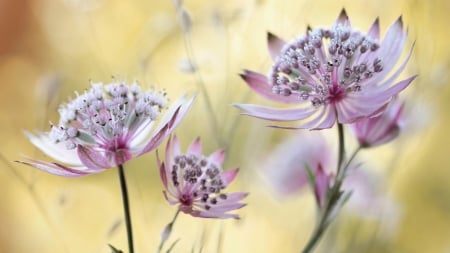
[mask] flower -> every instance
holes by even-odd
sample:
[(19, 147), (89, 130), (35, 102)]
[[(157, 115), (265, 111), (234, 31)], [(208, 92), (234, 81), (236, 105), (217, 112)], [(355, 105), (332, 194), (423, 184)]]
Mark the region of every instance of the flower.
[(399, 135), (401, 128), (401, 124), (403, 108), (403, 104), (398, 100), (393, 100), (389, 105), (385, 112), (380, 115), (373, 117), (364, 119), (356, 122), (350, 125), (361, 147), (365, 148), (372, 147), (384, 144), (394, 139)]
[(59, 109), (60, 119), (58, 126), (52, 125), (50, 132), (34, 134), (26, 132), (25, 134), (33, 144), (47, 155), (59, 162), (47, 162), (29, 158), (27, 161), (17, 161), (19, 162), (60, 176), (75, 177), (100, 172), (109, 168), (120, 165), (133, 158), (154, 150), (177, 126), (185, 116), (193, 103), (194, 97), (189, 99), (183, 97), (174, 103), (169, 109), (159, 125), (155, 128), (155, 122), (160, 116), (167, 103), (165, 92), (151, 90), (143, 92), (138, 84), (129, 85), (123, 82), (115, 81), (109, 84), (92, 83), (90, 88), (80, 95), (76, 93), (77, 97), (66, 104), (61, 105)]
[(314, 181), (314, 193), (316, 200), (317, 205), (322, 208), (326, 204), (328, 192), (330, 188), (330, 178), (331, 174), (329, 174), (325, 173), (323, 169), (321, 164), (319, 163), (315, 170)]
[[(275, 148), (271, 153), (266, 156), (269, 158), (263, 161), (263, 173), (266, 180), (281, 197), (292, 196), (297, 194), (309, 184), (314, 192), (315, 200), (319, 208), (324, 208), (327, 200), (329, 191), (336, 182), (335, 172), (333, 170), (337, 164), (337, 158), (335, 152), (332, 152), (332, 147), (329, 142), (324, 136), (324, 132), (308, 132), (308, 134), (301, 132), (295, 132), (292, 136), (279, 144)], [(373, 219), (382, 215), (390, 219), (394, 222), (398, 213), (398, 207), (394, 200), (383, 191), (385, 187), (385, 178), (379, 173), (375, 173), (373, 169), (366, 163), (362, 164), (360, 162), (353, 160), (347, 169), (342, 184), (341, 191), (346, 194), (352, 193), (346, 203), (345, 201), (345, 210), (362, 218)], [(308, 181), (308, 171), (308, 167), (314, 178), (314, 182)]]
[(227, 213), (230, 211), (242, 208), (247, 205), (239, 202), (249, 194), (243, 192), (225, 193), (221, 192), (235, 179), (239, 169), (234, 169), (223, 172), (221, 167), (224, 159), (225, 154), (223, 150), (216, 151), (207, 157), (202, 155), (202, 145), (199, 138), (192, 142), (185, 154), (181, 154), (179, 141), (176, 136), (172, 139), (169, 139), (166, 149), (164, 162), (161, 162), (158, 155), (158, 162), (160, 169), (160, 175), (165, 188), (164, 195), (168, 202), (172, 205), (179, 204), (179, 210), (194, 217), (211, 218), (231, 218), (240, 219), (237, 214)]
[(288, 43), (275, 35), (268, 33), (268, 40), (269, 51), (274, 61), (271, 71), (267, 77), (257, 72), (246, 70), (241, 76), (250, 88), (263, 97), (276, 102), (300, 105), (294, 108), (277, 108), (248, 104), (236, 104), (235, 106), (242, 110), (243, 114), (272, 121), (289, 121), (306, 120), (301, 124), (292, 128), (313, 129), (323, 129), (332, 127), (336, 121), (343, 124), (355, 122), (360, 119), (372, 116), (383, 111), (392, 97), (402, 91), (417, 77), (413, 76), (398, 82), (394, 82), (404, 69), (411, 55), (412, 47), (407, 56), (395, 71), (391, 74), (392, 70), (398, 61), (407, 41), (407, 33), (403, 28), (402, 17), (398, 18), (396, 22), (391, 25), (381, 42), (379, 34), (379, 24), (378, 17), (365, 35), (352, 27), (346, 13), (343, 9), (337, 20), (331, 28), (308, 28), (307, 34), (296, 38)]
[(331, 151), (329, 145), (321, 133), (317, 132), (311, 132), (307, 134), (296, 134), (276, 146), (274, 150), (267, 155), (268, 159), (264, 160), (264, 173), (267, 180), (280, 195), (284, 196), (293, 195), (305, 187), (308, 183), (308, 177), (307, 168), (311, 169), (311, 174), (315, 175), (318, 173), (319, 167), (328, 169), (336, 166), (334, 156)]

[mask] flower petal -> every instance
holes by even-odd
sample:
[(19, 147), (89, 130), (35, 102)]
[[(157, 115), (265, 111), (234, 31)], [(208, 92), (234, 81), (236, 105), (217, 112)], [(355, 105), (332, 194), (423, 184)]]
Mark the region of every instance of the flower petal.
[(208, 158), (210, 161), (218, 165), (222, 165), (222, 164), (224, 160), (225, 155), (225, 151), (223, 150), (219, 150), (211, 154)]
[(240, 74), (241, 77), (253, 91), (264, 98), (268, 99), (272, 101), (281, 103), (294, 104), (299, 103), (299, 97), (294, 95), (287, 96), (283, 96), (272, 92), (272, 87), (269, 83), (266, 76), (256, 72), (248, 70), (244, 70), (244, 74)]
[(67, 149), (64, 145), (64, 143), (55, 143), (51, 140), (47, 134), (40, 133), (38, 137), (28, 132), (23, 132), (30, 141), (34, 145), (47, 155), (53, 159), (59, 161), (63, 163), (70, 164), (77, 166), (83, 165), (78, 157), (75, 149)]
[(222, 180), (224, 181), (225, 185), (229, 185), (234, 180), (237, 175), (239, 171), (239, 168), (234, 169), (230, 170), (222, 173)]
[(346, 12), (345, 8), (343, 8), (340, 13), (335, 23), (337, 24), (341, 24), (343, 25), (347, 24), (351, 25), (350, 24), (349, 18)]
[(380, 35), (379, 18), (377, 17), (369, 30), (367, 34), (371, 37), (377, 39), (379, 39)]
[(188, 149), (187, 153), (197, 156), (201, 155), (202, 151), (202, 145), (199, 137), (197, 137), (191, 144)]
[(119, 164), (112, 163), (109, 159), (107, 159), (104, 153), (102, 152), (97, 151), (89, 147), (86, 147), (82, 145), (78, 145), (77, 149), (78, 155), (82, 163), (87, 167), (91, 169), (106, 169)]
[(158, 164), (159, 164), (160, 176), (162, 181), (165, 188), (166, 189), (168, 188), (167, 179), (167, 171), (164, 163), (165, 162), (161, 163), (158, 156), (158, 152), (156, 149)]
[(82, 166), (78, 167), (70, 167), (60, 164), (41, 161), (40, 160), (28, 159), (30, 161), (14, 161), (16, 162), (30, 166), (47, 172), (55, 175), (67, 177), (77, 177), (100, 172), (104, 170), (102, 169), (89, 169), (85, 167)]
[(169, 135), (169, 123), (167, 123), (167, 124), (153, 135), (147, 142), (144, 147), (140, 149), (137, 156), (139, 156), (146, 153), (151, 151), (158, 147), (163, 140)]
[(269, 52), (273, 60), (275, 60), (281, 52), (282, 48), (286, 45), (286, 42), (277, 36), (270, 32), (268, 32), (267, 35), (268, 46)]
[(314, 114), (316, 109), (310, 107), (304, 108), (283, 108), (283, 109), (249, 104), (234, 104), (234, 106), (245, 112), (241, 114), (274, 121), (294, 121), (304, 119)]

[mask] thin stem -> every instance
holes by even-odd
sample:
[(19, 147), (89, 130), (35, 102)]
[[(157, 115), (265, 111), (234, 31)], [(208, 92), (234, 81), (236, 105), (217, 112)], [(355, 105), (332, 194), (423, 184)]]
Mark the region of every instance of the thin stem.
[(338, 155), (337, 174), (338, 175), (340, 174), (341, 166), (342, 168), (342, 163), (344, 159), (345, 152), (345, 148), (344, 133), (343, 126), (341, 123), (337, 123), (338, 131), (338, 138), (339, 144)]
[(125, 219), (127, 234), (129, 253), (134, 253), (132, 227), (131, 219), (129, 202), (128, 196), (128, 192), (125, 177), (123, 166), (121, 163), (118, 167), (121, 190), (123, 202), (124, 215)]
[(160, 244), (157, 252), (159, 253), (161, 252), (163, 247), (165, 243), (169, 237), (171, 233), (173, 226), (180, 212), (180, 209), (177, 209), (177, 211), (174, 216), (172, 220), (165, 228), (163, 232)]

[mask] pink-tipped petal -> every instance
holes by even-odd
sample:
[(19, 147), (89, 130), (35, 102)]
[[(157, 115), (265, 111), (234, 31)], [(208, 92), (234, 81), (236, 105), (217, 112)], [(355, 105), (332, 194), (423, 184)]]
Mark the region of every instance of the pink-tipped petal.
[(380, 35), (379, 18), (377, 17), (369, 30), (368, 33), (369, 36), (376, 39), (379, 39)]
[(202, 151), (202, 145), (199, 137), (192, 142), (188, 149), (188, 153), (196, 156), (201, 155)]
[(277, 36), (270, 32), (267, 33), (268, 46), (269, 52), (273, 60), (274, 60), (277, 58), (281, 51), (284, 46), (285, 46), (286, 42)]
[(247, 115), (263, 119), (275, 121), (295, 121), (299, 120), (304, 119), (314, 114), (316, 110), (315, 108), (309, 108), (311, 107), (303, 108), (284, 108), (282, 109), (278, 108), (274, 108), (263, 106), (247, 104), (235, 104), (234, 106), (238, 108), (243, 111), (242, 115)]
[(210, 161), (218, 165), (221, 165), (223, 163), (225, 155), (225, 151), (223, 150), (218, 150), (211, 154), (208, 158)]
[(248, 70), (244, 70), (244, 73), (240, 75), (241, 77), (247, 84), (252, 90), (262, 97), (270, 100), (276, 102), (281, 103), (294, 104), (299, 102), (299, 98), (293, 95), (289, 96), (284, 96), (276, 94), (272, 92), (272, 87), (269, 83), (266, 76), (256, 72)]
[(336, 24), (341, 24), (346, 25), (344, 24), (349, 24), (349, 19), (347, 14), (345, 8), (343, 8), (340, 13), (336, 21)]
[(78, 155), (82, 163), (87, 167), (93, 169), (106, 169), (119, 164), (113, 164), (105, 157), (104, 153), (91, 149), (91, 148), (80, 145), (78, 145), (77, 149)]
[(394, 85), (388, 89), (379, 94), (380, 97), (391, 97), (397, 94), (404, 89), (409, 86), (409, 84), (418, 76), (416, 75), (401, 81)]
[(37, 160), (29, 159), (29, 161), (16, 161), (16, 162), (39, 169), (52, 174), (60, 176), (69, 177), (78, 177), (93, 173), (101, 172), (103, 170), (92, 170), (85, 167), (70, 167), (66, 166), (56, 163), (51, 163)]
[[(167, 174), (166, 169), (164, 163), (161, 163), (159, 167), (161, 180), (162, 180), (163, 184), (166, 189), (168, 188), (167, 179)], [(158, 159), (159, 161), (159, 158)]]
[(391, 25), (385, 35), (380, 47), (378, 55), (381, 59), (385, 60), (389, 60), (388, 62), (384, 62), (384, 69), (388, 70), (392, 68), (392, 67), (399, 58), (403, 48), (406, 41), (406, 35), (403, 29), (403, 24), (402, 19), (400, 16), (395, 23)]
[(229, 170), (225, 172), (222, 173), (222, 178), (225, 184), (225, 185), (229, 185), (235, 178), (237, 175), (239, 171), (239, 169), (237, 168), (235, 169)]
[(151, 151), (158, 147), (161, 143), (169, 134), (168, 132), (169, 128), (169, 123), (167, 123), (164, 127), (154, 134), (150, 139), (140, 151), (138, 154), (138, 156), (139, 156), (146, 153)]

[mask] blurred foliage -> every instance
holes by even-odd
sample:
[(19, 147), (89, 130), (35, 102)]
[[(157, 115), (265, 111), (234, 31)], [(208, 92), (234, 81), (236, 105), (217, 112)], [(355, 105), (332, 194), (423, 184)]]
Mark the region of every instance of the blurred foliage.
[[(298, 252), (309, 236), (315, 216), (314, 201), (307, 189), (302, 195), (279, 200), (267, 183), (261, 169), (263, 159), (277, 143), (290, 136), (292, 132), (265, 128), (266, 122), (239, 116), (237, 110), (229, 105), (235, 102), (266, 102), (251, 93), (237, 74), (244, 68), (266, 71), (270, 65), (270, 58), (266, 49), (266, 32), (271, 31), (287, 39), (304, 33), (307, 25), (330, 25), (344, 6), (354, 25), (364, 31), (379, 15), (383, 32), (400, 14), (409, 29), (410, 43), (417, 42), (406, 74), (419, 73), (419, 77), (405, 93), (413, 127), (395, 143), (362, 153), (362, 157), (386, 177), (382, 190), (397, 202), (401, 209), (396, 225), (390, 226), (391, 219), (366, 219), (344, 210), (321, 244), (321, 252), (394, 252), (399, 253), (450, 252), (450, 157), (447, 149), (450, 142), (448, 109), (450, 108), (448, 35), (445, 27), (450, 23), (450, 2), (445, 0), (428, 1), (410, 0), (394, 1), (305, 1), (284, 0), (224, 1), (189, 0), (184, 2), (184, 8), (193, 20), (189, 37), (182, 32), (173, 1), (63, 0), (0, 0), (0, 68), (1, 160), (0, 181), (3, 191), (0, 197), (0, 252), (26, 253), (31, 252), (111, 252), (108, 243), (122, 249), (126, 246), (119, 187), (115, 168), (101, 174), (75, 179), (61, 178), (12, 163), (23, 154), (46, 158), (24, 138), (23, 131), (47, 131), (50, 121), (57, 121), (57, 107), (77, 90), (81, 91), (89, 85), (89, 80), (108, 82), (113, 76), (131, 81), (137, 79), (144, 87), (164, 87), (172, 100), (185, 93), (196, 93), (204, 83), (215, 119), (209, 114), (205, 97), (201, 93), (190, 114), (177, 130), (177, 134), (186, 146), (195, 136), (201, 136), (207, 153), (221, 147), (228, 150), (226, 168), (241, 166), (238, 182), (231, 188), (251, 192), (247, 207), (239, 211), (242, 217), (240, 221), (199, 220), (181, 214), (173, 232), (172, 239), (181, 238), (172, 252), (285, 252)], [(125, 164), (129, 182), (137, 252), (151, 252), (156, 250), (162, 230), (176, 211), (163, 200), (154, 154), (150, 154)]]

